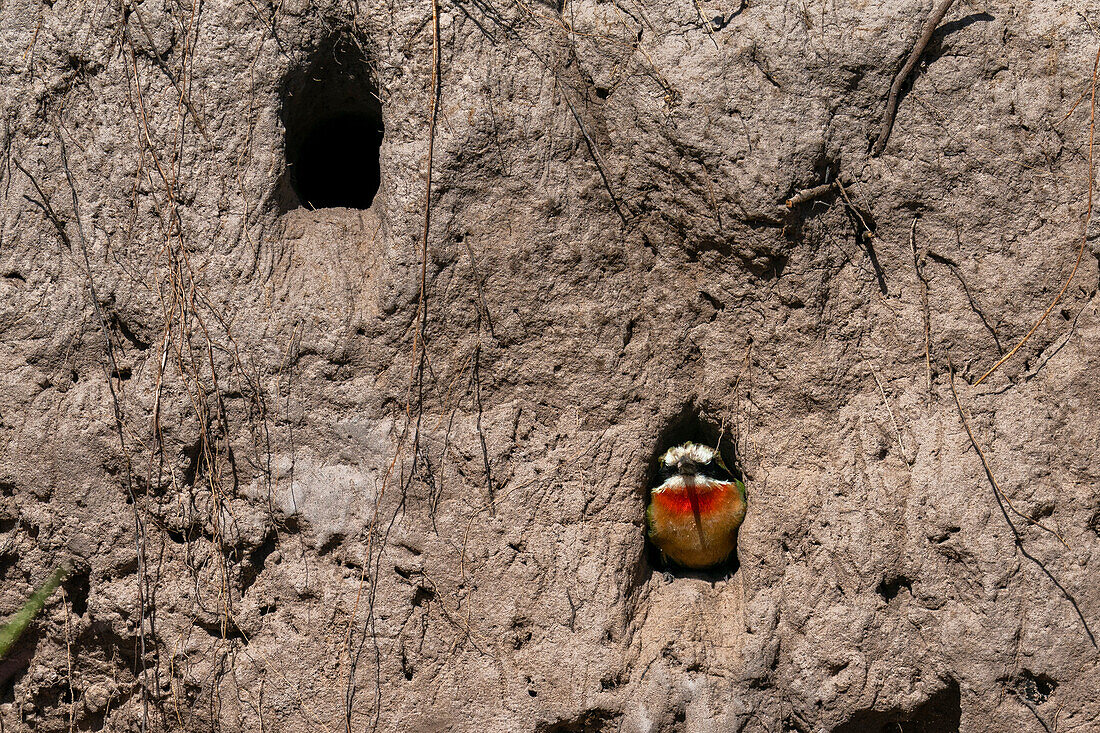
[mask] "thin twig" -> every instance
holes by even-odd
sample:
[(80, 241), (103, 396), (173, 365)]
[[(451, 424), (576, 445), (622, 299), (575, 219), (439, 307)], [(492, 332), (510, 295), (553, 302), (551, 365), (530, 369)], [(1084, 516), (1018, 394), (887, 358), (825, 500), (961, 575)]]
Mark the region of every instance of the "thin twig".
[[(201, 121), (189, 97), (181, 86), (175, 75), (156, 49), (156, 44), (145, 23), (137, 3), (132, 3), (129, 7), (133, 12), (143, 33), (150, 44), (150, 56), (161, 70), (167, 77), (179, 95), (179, 99), (185, 105), (202, 137), (209, 143), (209, 138)], [(128, 39), (130, 43), (132, 48), (132, 39)], [(128, 30), (124, 30), (128, 37)]]
[(40, 208), (56, 229), (59, 237), (65, 245), (67, 249), (72, 250), (72, 242), (65, 228), (65, 224), (53, 208), (48, 197), (45, 193), (36, 179), (16, 158), (12, 157), (11, 161), (31, 182), (41, 200), (24, 195), (24, 199)]
[(463, 4), (459, 2), (454, 2), (455, 6), (459, 8), (467, 18), (471, 20), (493, 45), (496, 45), (496, 39), (491, 32), (486, 29), (484, 25), (480, 22), (465, 8)]
[(714, 32), (711, 27), (711, 24), (703, 16), (701, 7), (698, 0), (693, 0), (694, 5), (697, 15), (698, 20), (707, 33), (715, 47), (716, 51), (721, 51), (714, 37)]
[(837, 187), (838, 181), (828, 183), (796, 192), (791, 198), (786, 200), (785, 205), (787, 209), (792, 209), (797, 206), (827, 195)]
[(863, 246), (872, 267), (882, 296), (887, 296), (888, 290), (883, 270), (879, 262), (873, 245), (874, 237), (874, 232), (868, 224), (860, 211), (856, 208), (848, 195), (844, 185), (839, 178), (834, 182), (843, 197), (850, 215), (855, 217), (863, 228), (862, 236), (857, 234), (857, 239)]
[[(432, 104), (430, 117), (423, 222), (421, 242), (421, 259), (418, 313), (419, 327), (418, 332), (414, 333), (413, 354), (414, 372), (418, 375), (422, 400), (422, 388), (425, 347), (424, 342), (427, 324), (427, 299), (426, 290), (428, 247), (430, 223), (434, 146), (441, 89), (440, 79), (441, 53), (439, 38), (439, 0), (432, 0), (433, 18)], [(418, 410), (422, 403), (418, 401)]]
[(913, 218), (911, 229), (910, 242), (915, 269), (922, 288), (922, 296), (921, 300), (924, 324), (924, 338), (926, 369), (926, 382), (929, 395), (931, 395), (932, 387), (930, 351), (930, 316), (928, 298), (929, 287), (927, 279), (923, 272), (922, 264), (923, 257), (918, 257), (916, 246), (917, 217)]
[(1027, 522), (1040, 528), (1056, 537), (1068, 550), (1069, 548), (1061, 536), (1054, 530), (1047, 527), (1041, 523), (1017, 510), (1010, 500), (1000, 488), (986, 458), (975, 437), (970, 427), (955, 387), (953, 366), (949, 362), (949, 383), (959, 414), (960, 418), (972, 445), (978, 454), (988, 479), (996, 492), (1014, 514)]
[(1093, 168), (1094, 134), (1095, 128), (1097, 71), (1100, 64), (1100, 47), (1098, 49), (1093, 68), (1089, 138), (1088, 175), (1088, 196), (1081, 243), (1073, 268), (1062, 288), (1035, 324), (1015, 346), (975, 382), (975, 386), (980, 384), (997, 369), (1014, 355), (1031, 337), (1061, 300), (1076, 275), (1088, 242), (1088, 226), (1092, 216), (1094, 187)]
[(491, 517), (495, 517), (495, 491), (493, 483), (490, 464), (484, 430), (482, 425), (483, 409), (481, 394), (481, 387), (479, 371), (480, 359), (480, 340), (474, 349), (473, 360), (473, 367), (471, 377), (474, 392), (475, 404), (477, 410), (476, 427), (480, 443), (486, 479), (486, 485)]
[(563, 90), (563, 97), (581, 131), (587, 147), (600, 175), (605, 187), (609, 194), (614, 208), (625, 226), (629, 222), (624, 214), (597, 153), (596, 145), (589, 135), (577, 111), (569, 98), (568, 92)]
[[(929, 250), (928, 256), (935, 262), (945, 265), (958, 281), (964, 292), (973, 311), (979, 318), (991, 336), (1000, 354), (1005, 353), (999, 336), (982, 309), (967, 283), (957, 263), (950, 259)], [(962, 246), (961, 239), (956, 232), (957, 245), (961, 251)]]
[(833, 184), (840, 192), (846, 203), (849, 210), (857, 217), (864, 229), (864, 235), (868, 240), (873, 239), (874, 233), (858, 209), (854, 205), (848, 195), (844, 186), (838, 178)]
[[(502, 24), (495, 16), (491, 15), (506, 34), (517, 41), (541, 63), (563, 90), (563, 97), (581, 132), (588, 150), (596, 166), (605, 188), (610, 196), (613, 207), (625, 226), (629, 223), (618, 198), (613, 189), (603, 164), (598, 154), (598, 147), (590, 135), (568, 93), (555, 66), (551, 64), (539, 49), (527, 43), (514, 27)], [(573, 28), (555, 17), (556, 24), (569, 33), (573, 34)], [(658, 77), (657, 82), (667, 90), (670, 86)], [(632, 47), (635, 51), (640, 50), (645, 53), (640, 47)], [(488, 36), (492, 42), (496, 43), (494, 37)], [(618, 6), (613, 5), (617, 13), (619, 12)], [(481, 5), (478, 0), (474, 0), (475, 4)], [(655, 67), (650, 59), (650, 67)], [(531, 15), (530, 9), (526, 12)]]
[(72, 637), (70, 625), (70, 604), (63, 584), (60, 588), (61, 592), (62, 608), (64, 616), (64, 622), (66, 649), (67, 683), (70, 697), (68, 712), (68, 721), (69, 733), (73, 733), (75, 725), (75, 709), (76, 699), (73, 686), (73, 670)]
[(890, 134), (897, 110), (901, 88), (916, 65), (932, 37), (937, 27), (955, 0), (943, 0), (940, 6), (933, 10), (926, 23), (922, 34), (913, 48), (905, 64), (896, 76), (891, 87), (886, 108), (878, 137), (871, 150), (872, 157), (877, 157), (883, 150)]
[(1019, 513), (999, 489), (987, 462), (970, 429), (954, 386), (953, 367), (948, 359), (950, 384), (961, 419), (973, 446), (979, 454), (988, 479), (994, 487), (998, 506), (1013, 535), (1015, 548), (1024, 557), (1033, 562), (1063, 595), (1073, 608), (1090, 642), (1096, 649), (1100, 648), (1087, 620), (1075, 598), (1045, 565), (1025, 548), (1022, 537), (1009, 516), (1006, 505), (1016, 514), (1028, 521), (1053, 534), (1065, 545), (1062, 538), (1036, 521)]
[(1046, 733), (1054, 733), (1050, 727), (1045, 721), (1034, 704), (1027, 698), (1026, 694), (1023, 694), (1017, 691), (1013, 691), (1013, 695), (1017, 700), (1031, 711)]
[(908, 456), (903, 441), (901, 432), (890, 405), (882, 383), (873, 367), (868, 364), (869, 370), (875, 382), (887, 411), (889, 417), (897, 439), (903, 460), (911, 466), (913, 462)]
[(491, 317), (483, 292), (483, 287), (482, 278), (477, 266), (476, 260), (473, 249), (468, 237), (464, 237), (464, 242), (469, 256), (476, 289), (481, 308), (484, 313), (489, 333), (492, 338), (496, 339), (494, 326)]
[[(427, 266), (430, 223), (434, 146), (441, 92), (440, 0), (432, 0), (433, 49), (431, 90), (432, 102), (430, 115), (423, 220), (420, 255), (421, 259), (417, 323), (413, 336), (413, 351), (409, 387), (405, 407), (406, 418), (412, 423), (412, 388), (416, 388), (416, 413), (412, 438), (410, 481), (419, 458), (419, 445), (423, 408), (423, 387), (426, 358), (425, 336), (427, 325)], [(373, 562), (374, 546), (383, 500), (389, 480), (405, 447), (405, 439), (408, 435), (408, 421), (375, 500), (373, 514), (368, 530), (367, 548), (345, 643), (348, 648), (349, 666), (344, 713), (345, 733), (351, 733), (356, 689), (355, 674), (359, 652), (353, 655), (350, 648), (351, 634), (367, 574)], [(377, 636), (372, 634), (374, 599), (377, 587), (377, 574), (368, 592), (367, 617), (359, 647), (360, 651), (368, 635), (372, 636), (376, 650), (376, 672), (381, 653), (377, 645)], [(377, 728), (381, 706), (375, 708), (371, 731)], [(384, 548), (385, 538), (380, 542)]]

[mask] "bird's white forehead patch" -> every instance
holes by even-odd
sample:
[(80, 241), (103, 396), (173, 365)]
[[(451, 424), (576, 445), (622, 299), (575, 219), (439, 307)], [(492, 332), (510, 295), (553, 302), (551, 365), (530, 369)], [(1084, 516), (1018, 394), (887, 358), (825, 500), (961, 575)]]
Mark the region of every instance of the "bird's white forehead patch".
[(697, 464), (707, 464), (716, 457), (716, 451), (712, 447), (691, 442), (687, 442), (669, 449), (658, 460), (667, 466), (675, 466), (679, 460), (687, 459)]

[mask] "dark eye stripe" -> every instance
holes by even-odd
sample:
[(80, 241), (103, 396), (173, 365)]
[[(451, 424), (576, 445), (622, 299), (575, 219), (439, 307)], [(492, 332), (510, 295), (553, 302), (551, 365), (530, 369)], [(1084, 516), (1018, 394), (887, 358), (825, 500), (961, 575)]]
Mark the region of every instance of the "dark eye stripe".
[(734, 478), (729, 471), (728, 471), (716, 461), (713, 460), (702, 465), (700, 472), (706, 475), (719, 480), (728, 481)]
[[(720, 481), (730, 481), (735, 480), (735, 476), (728, 470), (715, 458), (705, 463), (698, 464), (697, 469), (698, 473)], [(670, 478), (678, 475), (678, 468), (674, 465), (668, 465), (663, 460), (659, 460), (657, 470), (657, 483), (658, 485)]]

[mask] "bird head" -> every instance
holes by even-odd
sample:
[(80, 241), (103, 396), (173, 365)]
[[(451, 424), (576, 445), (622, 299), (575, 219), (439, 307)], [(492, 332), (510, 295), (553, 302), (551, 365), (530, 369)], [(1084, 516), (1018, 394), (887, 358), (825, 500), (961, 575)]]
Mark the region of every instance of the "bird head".
[(668, 449), (658, 459), (658, 471), (663, 480), (675, 475), (686, 476), (700, 475), (719, 480), (729, 480), (734, 478), (717, 450), (709, 446), (688, 441)]

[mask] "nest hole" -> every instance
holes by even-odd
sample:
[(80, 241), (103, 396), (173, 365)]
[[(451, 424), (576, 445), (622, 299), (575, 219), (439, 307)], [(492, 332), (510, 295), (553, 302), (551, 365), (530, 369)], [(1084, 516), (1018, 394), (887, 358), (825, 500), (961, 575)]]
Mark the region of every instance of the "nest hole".
[(72, 572), (62, 584), (74, 614), (82, 617), (86, 613), (90, 591), (90, 568), (82, 567)]
[(353, 38), (340, 36), (320, 47), (311, 59), (289, 77), (284, 92), (282, 119), (285, 129), (286, 173), (282, 188), (281, 204), (284, 212), (297, 207), (368, 209), (373, 202), (381, 183), (381, 146), (384, 134), (382, 111), (378, 85), (370, 63), (360, 44)]
[[(658, 482), (658, 458), (668, 449), (689, 441), (716, 448), (726, 466), (736, 479), (743, 482), (744, 478), (737, 455), (733, 435), (724, 429), (720, 419), (713, 418), (694, 405), (688, 405), (672, 418), (660, 435), (650, 459), (645, 486), (645, 500), (648, 504), (651, 490)], [(665, 558), (661, 551), (651, 539), (647, 530), (645, 541), (645, 577), (651, 576), (654, 571), (675, 577), (685, 577), (714, 582), (731, 578), (739, 567), (737, 544), (725, 561), (704, 569), (695, 569), (681, 566)]]
[(931, 695), (928, 699), (911, 710), (900, 709), (881, 711), (871, 709), (857, 712), (849, 721), (834, 729), (833, 733), (957, 733), (960, 729), (961, 715), (961, 693), (959, 685), (953, 680), (947, 680), (944, 687)]

